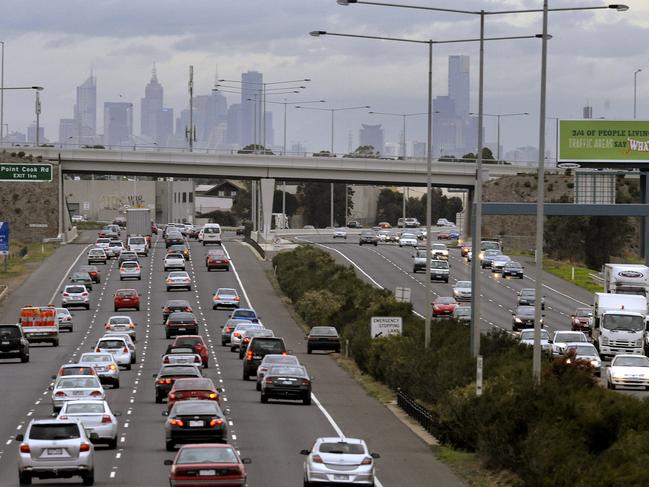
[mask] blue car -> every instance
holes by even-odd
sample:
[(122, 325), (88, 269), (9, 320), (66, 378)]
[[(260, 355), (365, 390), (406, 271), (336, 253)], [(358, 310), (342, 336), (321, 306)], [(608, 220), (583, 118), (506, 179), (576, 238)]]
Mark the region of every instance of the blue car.
[(451, 240), (455, 240), (459, 239), (460, 235), (461, 234), (457, 231), (452, 231), (450, 232), (449, 233), (449, 239)]
[(230, 315), (230, 319), (242, 320), (246, 320), (255, 323), (259, 322), (259, 317), (253, 308), (240, 308), (238, 309), (234, 310), (232, 314)]

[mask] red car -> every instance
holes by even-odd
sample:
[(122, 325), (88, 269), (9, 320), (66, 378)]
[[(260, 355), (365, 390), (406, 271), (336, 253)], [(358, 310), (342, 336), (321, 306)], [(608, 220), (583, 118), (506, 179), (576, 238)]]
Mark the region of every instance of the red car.
[(456, 300), (452, 297), (437, 297), (433, 302), (433, 317), (440, 316), (448, 316), (452, 315), (454, 311), (457, 306)]
[(169, 485), (173, 487), (192, 486), (242, 486), (247, 485), (247, 473), (244, 465), (252, 463), (249, 458), (240, 458), (235, 448), (228, 444), (194, 444), (181, 446), (174, 460), (165, 459), (164, 464), (170, 466)]
[(140, 297), (138, 293), (135, 289), (118, 289), (114, 295), (114, 311), (117, 311), (121, 309), (131, 308), (137, 311), (141, 310), (140, 309)]
[(220, 401), (220, 396), (219, 391), (215, 386), (211, 379), (207, 378), (183, 378), (176, 379), (167, 397), (168, 410), (170, 411), (176, 401), (195, 399), (196, 400), (207, 400)]
[(461, 248), (461, 256), (463, 257), (467, 257), (469, 253), (472, 249), (471, 244), (464, 244)]
[(181, 335), (176, 337), (170, 347), (191, 347), (196, 354), (200, 355), (203, 367), (208, 368), (209, 353), (208, 348), (202, 336), (200, 335)]
[(209, 251), (206, 257), (206, 266), (208, 271), (211, 271), (213, 269), (224, 269), (228, 272), (230, 267), (230, 262), (225, 253), (219, 249)]
[(592, 332), (593, 312), (591, 308), (577, 308), (571, 316), (571, 331), (581, 331), (586, 333), (590, 335)]
[(437, 239), (440, 240), (448, 240), (451, 238), (449, 232), (444, 231), (439, 233), (438, 232)]

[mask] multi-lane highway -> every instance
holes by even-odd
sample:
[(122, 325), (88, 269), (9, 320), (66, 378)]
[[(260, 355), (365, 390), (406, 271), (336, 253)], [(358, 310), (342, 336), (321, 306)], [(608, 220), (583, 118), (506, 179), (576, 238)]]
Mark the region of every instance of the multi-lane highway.
[[(164, 337), (161, 315), (161, 307), (168, 298), (189, 299), (199, 320), (200, 332), (208, 342), (210, 350), (210, 366), (204, 373), (223, 389), (221, 405), (228, 415), (229, 441), (254, 462), (248, 468), (249, 486), (279, 487), (301, 485), (303, 476), (301, 449), (309, 448), (317, 437), (341, 434), (365, 439), (371, 450), (382, 454), (377, 463), (377, 486), (429, 486), (432, 478), (440, 486), (464, 485), (445, 465), (436, 460), (427, 446), (386, 408), (371, 397), (325, 353), (307, 355), (303, 334), (267, 278), (270, 266), (257, 260), (252, 251), (233, 238), (226, 238), (224, 246), (233, 261), (231, 272), (207, 272), (203, 264), (204, 248), (195, 242), (191, 244), (192, 259), (187, 267), (195, 284), (191, 291), (165, 292), (162, 258), (165, 253), (164, 242), (156, 240), (152, 254), (143, 260), (143, 280), (120, 282), (115, 261), (100, 267), (103, 281), (91, 292), (91, 310), (74, 310), (74, 333), (63, 334), (60, 347), (32, 345), (30, 362), (0, 361), (0, 407), (3, 413), (0, 427), (0, 485), (18, 485), (16, 459), (18, 445), (13, 439), (31, 419), (51, 416), (50, 392), (51, 377), (61, 364), (73, 361), (90, 348), (103, 333), (105, 321), (113, 314), (113, 293), (120, 288), (136, 288), (144, 302), (140, 312), (119, 312), (131, 315), (138, 324), (138, 364), (130, 371), (121, 371), (121, 389), (107, 390), (107, 399), (114, 411), (121, 411), (118, 450), (96, 449), (96, 485), (152, 486), (167, 485), (168, 468), (162, 462), (174, 455), (165, 451), (162, 412), (166, 406), (155, 403), (152, 374), (158, 371), (162, 354), (169, 342)], [(220, 327), (227, 319), (228, 311), (211, 309), (211, 293), (220, 287), (236, 287), (248, 305), (255, 307), (265, 325), (284, 338), (289, 348), (307, 368), (314, 379), (312, 406), (283, 402), (261, 404), (253, 382), (242, 381), (242, 365), (236, 354), (220, 344)], [(69, 273), (85, 262), (85, 253), (95, 236), (86, 235), (86, 241), (62, 247), (4, 302), (0, 312), (2, 322), (15, 322), (21, 305), (60, 303), (59, 292)], [(382, 260), (373, 250), (362, 248), (363, 252)]]

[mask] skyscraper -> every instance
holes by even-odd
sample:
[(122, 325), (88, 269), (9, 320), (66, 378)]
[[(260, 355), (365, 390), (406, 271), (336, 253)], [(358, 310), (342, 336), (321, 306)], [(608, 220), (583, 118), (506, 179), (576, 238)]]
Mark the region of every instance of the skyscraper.
[(376, 153), (383, 154), (384, 152), (384, 133), (381, 124), (374, 125), (366, 124), (361, 124), (361, 128), (359, 132), (359, 145), (364, 146), (371, 145)]
[(131, 144), (133, 132), (133, 104), (125, 102), (104, 102), (104, 144), (109, 146), (118, 145), (116, 146)]
[(226, 138), (227, 144), (237, 145), (241, 144), (242, 111), (242, 107), (241, 104), (231, 104), (227, 111), (227, 133)]
[(76, 119), (72, 118), (67, 119), (60, 119), (59, 124), (59, 137), (58, 139), (61, 144), (74, 144), (77, 137), (77, 124)]
[(164, 91), (162, 86), (158, 80), (155, 64), (152, 71), (152, 76), (150, 81), (145, 88), (145, 96), (141, 100), (141, 124), (140, 131), (141, 135), (150, 137), (156, 140), (158, 135), (157, 126), (158, 114), (163, 107), (163, 101)]
[(270, 111), (265, 111), (265, 119), (264, 123), (265, 131), (265, 146), (269, 148), (274, 144), (274, 140), (273, 117), (273, 113)]
[(241, 88), (242, 92), (241, 97), (241, 136), (240, 145), (245, 146), (255, 142), (259, 143), (261, 139), (259, 135), (260, 119), (261, 110), (259, 108), (259, 103), (261, 99), (261, 93), (263, 86), (263, 74), (255, 71), (249, 71), (241, 74)]
[(87, 80), (77, 87), (76, 92), (76, 103), (74, 109), (74, 116), (77, 126), (77, 130), (76, 134), (80, 144), (87, 142), (96, 135), (96, 124), (97, 114), (96, 116), (97, 97), (96, 78), (91, 74)]
[(448, 60), (449, 64), (448, 69), (448, 95), (453, 101), (455, 105), (456, 114), (463, 119), (467, 117), (470, 111), (470, 57), (463, 55), (451, 55)]

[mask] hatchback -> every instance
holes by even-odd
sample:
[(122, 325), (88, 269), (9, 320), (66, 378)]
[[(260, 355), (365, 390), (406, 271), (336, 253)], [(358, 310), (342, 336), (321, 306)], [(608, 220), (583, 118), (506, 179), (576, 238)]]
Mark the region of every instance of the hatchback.
[(198, 321), (193, 313), (181, 312), (175, 312), (170, 314), (165, 323), (165, 337), (168, 339), (174, 336), (191, 334), (195, 335), (198, 334)]
[(30, 484), (33, 478), (44, 479), (81, 477), (84, 485), (94, 485), (94, 448), (91, 442), (97, 435), (87, 433), (84, 427), (75, 420), (42, 419), (40, 420), (31, 420), (26, 429), (25, 434), (17, 434), (15, 438), (20, 444), (18, 455), (18, 468), (19, 484), (24, 485)]
[(179, 253), (170, 253), (165, 257), (163, 262), (164, 266), (164, 271), (167, 271), (171, 269), (180, 269), (185, 270), (186, 266), (184, 257)]
[(83, 307), (89, 310), (90, 308), (89, 297), (89, 293), (85, 285), (71, 284), (73, 285), (66, 285), (62, 293), (62, 308), (77, 307)]
[(314, 326), (306, 337), (307, 343), (307, 353), (311, 354), (313, 350), (331, 350), (335, 352), (340, 353), (341, 346), (340, 339), (337, 329), (332, 326)]
[(379, 454), (369, 452), (366, 444), (363, 440), (345, 437), (325, 437), (317, 439), (310, 450), (302, 450), (300, 453), (306, 456), (304, 464), (304, 485), (309, 486), (335, 484), (356, 485), (364, 485), (373, 486), (375, 482), (374, 469), (374, 459), (380, 458)]
[(433, 317), (442, 316), (446, 315), (447, 316), (452, 315), (454, 311), (457, 306), (457, 301), (452, 297), (437, 297), (433, 302)]
[(140, 263), (140, 260), (136, 252), (125, 250), (120, 253), (118, 260), (118, 265), (121, 266), (123, 262), (132, 261), (139, 263)]
[(113, 413), (108, 404), (105, 400), (80, 400), (64, 404), (57, 418), (60, 420), (72, 420), (77, 421), (84, 426), (88, 434), (93, 434), (92, 443), (106, 443), (110, 449), (116, 449), (117, 445), (117, 431), (118, 425), (117, 416), (121, 415), (120, 411)]
[(220, 288), (213, 294), (212, 301), (212, 306), (214, 310), (218, 309), (220, 307), (229, 307), (238, 308), (240, 304), (240, 298), (236, 289), (230, 288)]
[(83, 353), (79, 359), (77, 367), (86, 369), (91, 368), (98, 377), (102, 384), (111, 384), (113, 389), (119, 388), (120, 384), (119, 371), (119, 367), (112, 354), (105, 352), (91, 352), (87, 353)]
[(110, 316), (105, 325), (105, 330), (108, 332), (120, 332), (128, 334), (135, 342), (136, 338), (136, 324), (130, 316), (123, 315), (125, 316)]
[(184, 364), (180, 365), (174, 364), (163, 364), (157, 374), (153, 374), (153, 378), (155, 379), (155, 403), (162, 403), (164, 398), (166, 399), (176, 380), (182, 378), (199, 378), (203, 376), (199, 366), (194, 364)]
[(174, 271), (169, 273), (165, 281), (166, 285), (166, 290), (169, 291), (172, 289), (186, 289), (191, 292), (192, 286), (192, 281), (188, 273), (184, 271)]
[(56, 413), (61, 409), (64, 403), (81, 399), (99, 399), (103, 400), (105, 397), (105, 393), (98, 377), (91, 375), (82, 375), (78, 376), (62, 376), (58, 378), (53, 386), (50, 386), (53, 411)]
[(170, 487), (184, 486), (189, 484), (195, 486), (207, 486), (222, 485), (243, 486), (247, 485), (247, 476), (245, 465), (251, 463), (250, 458), (240, 458), (235, 448), (227, 444), (222, 445), (214, 444), (194, 444), (182, 446), (174, 460), (165, 460), (164, 464), (170, 466), (169, 483)]
[(204, 443), (211, 442), (226, 443), (228, 438), (227, 433), (227, 426), (225, 417), (218, 404), (214, 401), (192, 400), (176, 402), (169, 412), (164, 412), (163, 415), (168, 416), (165, 426), (165, 442), (167, 451), (173, 451), (178, 443)]
[(87, 257), (87, 261), (88, 265), (95, 263), (100, 263), (105, 265), (107, 264), (108, 256), (103, 248), (92, 248), (88, 253)]
[(202, 378), (182, 378), (176, 379), (167, 397), (168, 411), (176, 402), (194, 399), (199, 400), (208, 400), (218, 402), (220, 398), (219, 391), (210, 378), (200, 377)]
[(92, 289), (93, 281), (89, 273), (85, 272), (75, 272), (70, 276), (69, 280), (71, 283), (85, 285), (90, 292)]
[(108, 337), (103, 337), (98, 340), (94, 348), (94, 352), (101, 352), (110, 353), (113, 357), (116, 363), (120, 366), (124, 366), (127, 370), (131, 370), (132, 358), (132, 354), (125, 339), (120, 337), (110, 336)]
[(117, 311), (121, 309), (134, 309), (139, 312), (140, 308), (140, 297), (138, 293), (135, 289), (118, 289), (114, 295), (114, 311)]
[(141, 267), (139, 263), (134, 261), (126, 261), (121, 264), (119, 271), (120, 281), (126, 279), (134, 279), (141, 280)]

